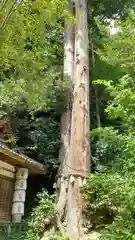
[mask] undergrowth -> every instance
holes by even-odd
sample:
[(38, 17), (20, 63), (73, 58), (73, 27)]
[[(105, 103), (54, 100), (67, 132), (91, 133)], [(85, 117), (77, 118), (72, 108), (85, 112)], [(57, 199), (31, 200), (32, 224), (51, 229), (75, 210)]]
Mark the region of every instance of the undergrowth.
[(37, 207), (34, 208), (31, 215), (30, 219), (28, 220), (28, 224), (27, 229), (23, 230), (25, 231), (20, 231), (20, 233), (16, 233), (13, 235), (12, 236), (12, 240), (39, 240), (43, 238), (41, 237), (48, 237), (44, 239), (53, 240), (69, 240), (65, 237), (67, 236), (63, 236), (58, 232), (56, 232), (52, 231), (53, 227), (57, 226), (56, 225), (56, 216), (57, 214), (56, 207), (54, 199), (54, 196), (49, 196), (45, 189), (42, 192), (38, 194), (37, 198), (38, 202)]
[[(101, 231), (101, 235), (100, 240), (135, 240), (135, 151), (134, 153), (135, 145), (135, 137), (130, 133), (126, 135), (120, 134), (112, 128), (103, 128), (93, 132), (93, 140), (97, 150), (94, 150), (94, 157), (97, 157), (97, 165), (103, 166), (102, 168), (89, 176), (82, 192), (85, 204), (84, 209), (86, 224), (89, 231), (95, 229)], [(57, 225), (56, 221), (57, 215), (56, 204), (55, 206), (54, 196), (49, 196), (47, 192), (44, 191), (38, 195), (38, 205), (33, 211), (28, 223), (28, 227), (27, 231), (22, 232), (20, 236), (13, 240), (39, 240), (46, 235), (48, 240), (68, 240), (57, 231), (57, 226), (53, 232), (52, 231), (53, 227)], [(103, 156), (108, 156), (104, 162), (103, 160)]]
[[(135, 240), (135, 156), (134, 152), (135, 146), (135, 138), (133, 134), (120, 134), (116, 131), (111, 128), (106, 128), (104, 129), (98, 129), (98, 137), (95, 141), (95, 131), (94, 134), (94, 143), (97, 147), (93, 154), (98, 155), (98, 160), (97, 164), (102, 165), (102, 169), (99, 170), (89, 176), (83, 190), (83, 196), (86, 202), (85, 209), (85, 215), (88, 228), (90, 232), (92, 229), (101, 230), (101, 235), (100, 240)], [(108, 156), (107, 161), (103, 162), (103, 156)], [(100, 155), (96, 154), (100, 152)]]

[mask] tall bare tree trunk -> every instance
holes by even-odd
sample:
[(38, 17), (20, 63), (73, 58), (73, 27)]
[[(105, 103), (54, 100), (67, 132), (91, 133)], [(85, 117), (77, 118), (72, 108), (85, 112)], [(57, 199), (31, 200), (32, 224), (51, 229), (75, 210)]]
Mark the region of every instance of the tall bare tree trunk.
[(57, 223), (60, 231), (64, 232), (65, 231), (70, 240), (80, 240), (82, 233), (82, 211), (83, 203), (80, 192), (80, 187), (82, 187), (85, 179), (90, 169), (90, 159), (89, 132), (90, 128), (89, 117), (89, 70), (88, 37), (87, 14), (87, 0), (69, 0), (68, 9), (70, 14), (75, 16), (76, 19), (75, 30), (73, 24), (69, 21), (66, 22), (65, 27), (64, 61), (64, 75), (68, 77), (71, 85), (74, 84), (72, 104), (72, 112), (69, 105), (67, 108), (61, 119), (61, 137), (62, 143), (59, 154), (60, 166), (58, 173), (57, 189), (58, 197), (57, 205), (58, 215)]
[[(67, 189), (68, 175), (67, 168), (69, 159), (70, 147), (70, 141), (71, 121), (71, 107), (72, 106), (68, 105), (66, 110), (63, 114), (61, 118), (61, 140), (62, 142), (59, 154), (60, 165), (58, 173), (58, 183), (57, 181), (58, 198), (57, 207), (59, 215), (59, 221), (63, 215), (64, 210), (66, 206), (67, 194)], [(64, 77), (68, 78), (70, 86), (70, 91), (72, 88), (73, 77), (74, 63), (74, 26), (71, 21), (67, 20), (65, 22), (65, 29), (64, 50)], [(69, 14), (73, 15), (73, 0), (69, 0), (68, 4), (68, 8)]]
[(71, 138), (70, 147), (71, 145), (70, 153), (68, 173), (68, 201), (67, 228), (67, 232), (70, 240), (79, 240), (82, 232), (81, 223), (82, 225), (82, 201), (80, 193), (80, 187), (82, 187), (85, 178), (90, 169), (89, 162), (89, 72), (88, 49), (88, 37), (87, 14), (87, 5), (86, 0), (75, 0), (75, 15), (76, 19), (75, 40), (74, 70), (74, 82), (73, 101), (72, 110), (71, 133)]

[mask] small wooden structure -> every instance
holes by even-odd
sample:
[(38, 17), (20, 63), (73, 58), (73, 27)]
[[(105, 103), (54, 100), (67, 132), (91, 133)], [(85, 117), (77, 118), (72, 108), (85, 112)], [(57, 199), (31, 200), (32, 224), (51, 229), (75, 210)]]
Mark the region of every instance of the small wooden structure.
[(37, 162), (33, 160), (21, 153), (17, 151), (13, 150), (12, 141), (10, 143), (9, 139), (13, 138), (11, 129), (7, 115), (2, 113), (0, 116), (0, 223), (7, 222), (13, 222), (20, 223), (24, 214), (27, 183), (28, 176), (30, 175), (45, 174), (46, 171), (44, 165)]

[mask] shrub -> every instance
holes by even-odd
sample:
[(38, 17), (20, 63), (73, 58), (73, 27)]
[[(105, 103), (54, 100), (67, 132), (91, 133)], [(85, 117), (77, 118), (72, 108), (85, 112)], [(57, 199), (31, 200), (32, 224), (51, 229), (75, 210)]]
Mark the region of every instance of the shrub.
[(11, 239), (16, 240), (39, 240), (43, 237), (45, 232), (46, 232), (47, 238), (49, 240), (67, 240), (69, 239), (65, 236), (63, 236), (58, 232), (54, 234), (52, 234), (52, 231), (51, 231), (53, 227), (56, 227), (56, 214), (57, 216), (56, 206), (54, 200), (54, 196), (49, 196), (45, 189), (40, 193), (39, 193), (37, 197), (38, 203), (37, 207), (33, 209), (33, 211), (29, 220), (27, 229), (24, 230), (26, 231), (20, 231), (20, 233), (15, 233), (13, 234)]
[(130, 215), (121, 216), (117, 217), (113, 222), (111, 225), (107, 225), (105, 229), (102, 231), (101, 240), (135, 240), (135, 220)]
[(122, 152), (123, 148), (123, 136), (120, 134), (118, 134), (118, 131), (113, 129), (112, 127), (104, 127), (106, 128), (102, 128), (94, 129), (91, 134), (92, 150), (92, 157), (97, 169), (100, 168), (100, 165), (105, 165), (112, 164), (114, 160), (120, 156)]
[(56, 217), (56, 213), (57, 213), (54, 201), (54, 196), (49, 196), (47, 192), (44, 190), (40, 193), (39, 193), (37, 197), (38, 203), (37, 207), (33, 209), (33, 211), (30, 218), (28, 222), (28, 226), (26, 230), (16, 234), (14, 234), (13, 239), (16, 240), (40, 240), (44, 232), (51, 224), (55, 224)]
[(57, 234), (52, 234), (54, 235), (50, 236), (49, 240), (68, 240), (70, 239), (65, 236), (63, 236), (59, 233), (55, 233)]
[(135, 233), (135, 187), (134, 189), (135, 183), (135, 172), (117, 172), (112, 169), (104, 172), (105, 173), (95, 173), (88, 177), (87, 182), (85, 186), (83, 191), (83, 195), (86, 201), (85, 215), (89, 225), (91, 228), (106, 227), (102, 234), (101, 239), (105, 240), (130, 239), (134, 239), (129, 237), (133, 236)]

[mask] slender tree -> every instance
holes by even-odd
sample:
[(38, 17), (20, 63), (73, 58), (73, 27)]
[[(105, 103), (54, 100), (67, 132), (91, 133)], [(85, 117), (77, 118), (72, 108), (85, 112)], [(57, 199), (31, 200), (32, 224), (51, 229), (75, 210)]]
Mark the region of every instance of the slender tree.
[[(98, 86), (94, 84), (93, 84), (95, 95), (95, 99), (96, 113), (97, 123), (97, 127), (100, 128), (101, 126), (100, 111), (100, 105), (98, 93)], [(93, 44), (91, 41), (91, 52), (92, 68), (92, 77), (93, 79), (91, 80), (96, 80), (96, 69), (95, 60), (95, 56)]]

